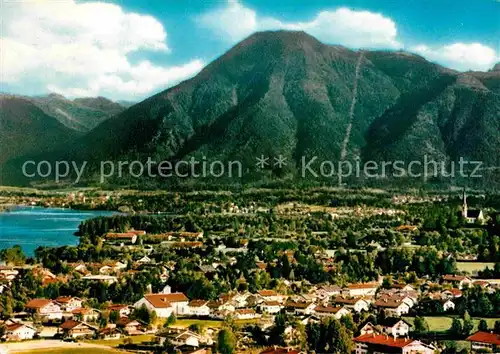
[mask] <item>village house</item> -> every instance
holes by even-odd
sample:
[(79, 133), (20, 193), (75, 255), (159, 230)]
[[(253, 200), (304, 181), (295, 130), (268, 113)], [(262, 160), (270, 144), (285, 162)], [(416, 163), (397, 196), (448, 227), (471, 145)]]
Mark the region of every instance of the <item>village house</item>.
[(359, 283), (357, 284), (352, 284), (348, 285), (344, 290), (343, 288), (342, 294), (349, 297), (374, 296), (380, 284), (376, 283)]
[(354, 338), (355, 346), (355, 354), (361, 354), (376, 353), (383, 354), (388, 353), (393, 354), (412, 354), (416, 353), (421, 354), (434, 354), (435, 350), (434, 346), (427, 345), (417, 340), (406, 338), (397, 338), (389, 336), (385, 334), (367, 333)]
[(27, 312), (39, 314), (42, 319), (46, 321), (61, 320), (63, 316), (63, 313), (59, 305), (54, 302), (54, 301), (46, 299), (34, 299), (30, 301), (24, 306)]
[(335, 285), (325, 285), (315, 289), (314, 293), (316, 294), (317, 298), (321, 300), (322, 301), (328, 302), (330, 298), (341, 294), (342, 289), (339, 286)]
[(264, 351), (260, 352), (260, 354), (300, 354), (300, 352), (299, 351), (292, 348), (287, 348), (275, 347), (277, 346), (274, 347), (265, 349)]
[(402, 319), (394, 317), (389, 317), (379, 321), (379, 325), (383, 332), (393, 337), (407, 337), (409, 334), (411, 326), (408, 322)]
[(98, 330), (97, 328), (90, 325), (84, 322), (76, 321), (72, 320), (68, 320), (63, 323), (59, 326), (59, 330), (61, 331), (64, 338), (68, 338), (69, 337), (73, 338), (84, 337), (91, 337), (97, 334)]
[(234, 313), (234, 319), (239, 320), (244, 320), (253, 319), (261, 317), (261, 315), (255, 312), (255, 310), (248, 308), (245, 308), (241, 309), (236, 309)]
[(446, 290), (445, 289), (442, 293), (442, 298), (454, 299), (459, 298), (462, 296), (462, 291), (458, 289), (454, 288)]
[(106, 310), (110, 312), (114, 312), (115, 311), (119, 313), (119, 317), (125, 317), (129, 316), (131, 312), (131, 308), (129, 305), (121, 304), (111, 304), (106, 307)]
[(466, 286), (470, 286), (472, 282), (472, 280), (467, 276), (457, 275), (453, 275), (450, 274), (442, 276), (442, 282), (446, 284), (451, 284), (461, 290)]
[(210, 308), (208, 305), (208, 301), (206, 300), (191, 300), (188, 304), (187, 308), (186, 309), (186, 315), (193, 316), (209, 316), (210, 314)]
[(468, 337), (466, 341), (470, 342), (472, 352), (477, 353), (496, 353), (500, 352), (500, 335), (495, 333), (483, 332), (479, 331)]
[(314, 303), (310, 302), (301, 302), (287, 301), (285, 305), (285, 311), (288, 313), (298, 315), (308, 315), (312, 314), (316, 306)]
[(374, 334), (372, 333), (381, 334), (383, 333), (381, 326), (375, 325), (374, 325), (370, 322), (368, 322), (362, 326), (359, 331), (360, 333), (360, 335), (369, 334)]
[(196, 348), (200, 346), (201, 336), (191, 331), (187, 330), (181, 331), (175, 330), (171, 330), (161, 335), (168, 339), (171, 344), (178, 347), (187, 346)]
[(261, 290), (257, 292), (262, 301), (276, 301), (281, 303), (283, 301), (283, 297), (275, 291), (273, 290)]
[(328, 317), (332, 316), (336, 318), (336, 319), (340, 319), (344, 316), (348, 316), (351, 312), (347, 309), (344, 307), (319, 306), (318, 307), (317, 305), (314, 309), (313, 314), (319, 317)]
[(126, 317), (122, 317), (116, 322), (116, 326), (122, 330), (125, 333), (130, 336), (143, 334), (144, 333), (142, 329), (144, 325), (139, 322), (140, 321), (130, 319)]
[(43, 287), (44, 286), (45, 286), (52, 283), (57, 282), (57, 276), (47, 269), (39, 267), (35, 267), (34, 269), (33, 267), (33, 275), (37, 278), (41, 279)]
[(224, 318), (226, 315), (234, 313), (236, 309), (232, 302), (222, 298), (218, 300), (209, 301), (207, 305), (210, 309), (210, 313), (212, 317), (217, 318)]
[(399, 292), (415, 292), (415, 290), (412, 285), (408, 284), (399, 283), (395, 283), (391, 285), (390, 289), (396, 290)]
[(135, 262), (140, 265), (146, 264), (148, 264), (152, 263), (152, 259), (147, 256), (144, 256), (142, 257)]
[(118, 233), (110, 232), (105, 235), (105, 240), (112, 243), (117, 243), (121, 245), (128, 244), (135, 244), (137, 240), (137, 234), (133, 232)]
[(87, 266), (83, 263), (68, 263), (67, 265), (74, 271), (85, 276), (85, 275), (89, 275), (90, 273), (87, 268)]
[(180, 242), (199, 241), (203, 239), (204, 232), (167, 232), (160, 234), (156, 234), (148, 235), (147, 239), (151, 239), (157, 241), (175, 241)]
[(443, 309), (443, 311), (447, 312), (450, 311), (454, 311), (455, 307), (455, 303), (450, 299), (443, 299), (439, 300)]
[(100, 329), (98, 333), (98, 337), (99, 339), (110, 340), (116, 340), (121, 338), (121, 334), (119, 330), (116, 327), (116, 325), (108, 325), (107, 327)]
[(155, 311), (158, 317), (163, 318), (167, 318), (173, 313), (176, 315), (185, 315), (189, 300), (183, 293), (172, 293), (168, 294), (152, 294), (146, 295), (132, 306), (137, 309), (144, 305), (148, 308), (149, 311)]
[(113, 262), (104, 265), (99, 268), (99, 273), (102, 274), (108, 274), (117, 273), (127, 268), (127, 264), (119, 261), (115, 261), (117, 262)]
[(96, 322), (100, 316), (100, 312), (98, 310), (90, 308), (78, 308), (71, 311), (73, 319), (84, 322)]
[(275, 314), (279, 312), (280, 312), (283, 307), (279, 302), (275, 301), (266, 301), (259, 304), (259, 306), (260, 310), (264, 313), (269, 314)]
[(14, 322), (15, 323), (6, 324), (4, 328), (5, 332), (2, 338), (8, 341), (15, 341), (30, 340), (34, 338), (37, 334), (37, 330), (33, 327), (26, 324)]
[(67, 296), (60, 296), (55, 299), (56, 303), (60, 306), (61, 310), (67, 312), (71, 312), (76, 309), (78, 309), (82, 307), (83, 300), (77, 297)]
[(403, 302), (407, 304), (410, 308), (412, 308), (418, 304), (418, 295), (414, 292), (408, 292), (392, 291), (388, 291), (380, 292), (379, 295), (378, 299), (381, 300), (390, 300)]
[(380, 299), (375, 302), (375, 307), (380, 310), (384, 310), (387, 316), (392, 317), (400, 317), (405, 314), (409, 314), (410, 307), (404, 302), (397, 299), (396, 300), (392, 299), (384, 298), (385, 299)]
[(253, 298), (254, 296), (253, 294), (248, 291), (245, 291), (247, 292), (235, 294), (232, 300), (236, 308), (243, 308), (249, 306), (249, 299)]
[(15, 279), (19, 273), (20, 272), (12, 267), (4, 266), (0, 266), (0, 278), (5, 280), (8, 282), (9, 282)]
[(91, 281), (94, 281), (101, 282), (107, 285), (110, 285), (114, 283), (118, 282), (118, 278), (116, 276), (108, 275), (90, 275), (84, 276), (83, 279)]
[(369, 311), (370, 305), (370, 303), (366, 300), (362, 298), (347, 298), (339, 296), (339, 297), (334, 298), (333, 303), (337, 305), (346, 307), (346, 308), (351, 310), (354, 312), (359, 313), (363, 311)]

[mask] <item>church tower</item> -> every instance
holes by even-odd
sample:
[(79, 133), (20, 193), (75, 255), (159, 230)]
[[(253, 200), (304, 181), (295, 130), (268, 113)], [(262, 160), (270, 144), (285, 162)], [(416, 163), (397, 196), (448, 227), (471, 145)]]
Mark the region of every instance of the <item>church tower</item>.
[(467, 198), (466, 194), (466, 190), (464, 187), (463, 192), (463, 199), (462, 214), (464, 218), (467, 218), (468, 213)]

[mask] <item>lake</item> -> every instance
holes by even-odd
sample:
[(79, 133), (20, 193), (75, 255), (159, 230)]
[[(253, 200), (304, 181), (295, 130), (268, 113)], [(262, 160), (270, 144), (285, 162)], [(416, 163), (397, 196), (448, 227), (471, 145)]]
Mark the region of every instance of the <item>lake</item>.
[(67, 245), (77, 245), (79, 240), (74, 234), (78, 229), (78, 225), (84, 220), (99, 216), (106, 216), (117, 214), (117, 212), (105, 211), (83, 211), (59, 208), (50, 208), (19, 206), (7, 212), (0, 213), (0, 249), (11, 247), (15, 245), (20, 245), (27, 256), (33, 256), (36, 248), (40, 246), (44, 246), (55, 247)]

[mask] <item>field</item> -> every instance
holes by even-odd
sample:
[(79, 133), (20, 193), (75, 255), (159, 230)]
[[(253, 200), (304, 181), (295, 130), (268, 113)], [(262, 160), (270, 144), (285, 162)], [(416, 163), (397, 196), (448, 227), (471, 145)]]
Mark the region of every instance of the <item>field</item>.
[(5, 343), (0, 345), (0, 348), (10, 353), (37, 354), (101, 354), (115, 354), (119, 352), (108, 347), (93, 343), (77, 342), (79, 343), (69, 342), (65, 342), (57, 340), (32, 340), (34, 341), (12, 342)]
[(223, 325), (223, 321), (217, 320), (208, 320), (186, 319), (177, 319), (177, 320), (173, 326), (174, 327), (181, 327), (186, 328), (193, 324), (197, 324), (201, 326), (202, 327), (208, 327), (219, 328)]
[(26, 351), (22, 351), (14, 352), (12, 353), (35, 354), (111, 354), (124, 353), (122, 352), (110, 349), (94, 348), (58, 348), (56, 349), (41, 349)]
[[(435, 317), (424, 317), (427, 324), (428, 324), (430, 332), (442, 332), (446, 331), (450, 329), (452, 323), (453, 317), (449, 316), (437, 316)], [(493, 328), (495, 321), (500, 320), (500, 318), (485, 318), (489, 328)], [(477, 331), (477, 328), (481, 318), (473, 318), (474, 323), (475, 327), (473, 331)], [(403, 318), (407, 321), (412, 324), (414, 319), (410, 317)]]
[(475, 275), (480, 271), (484, 270), (487, 266), (490, 270), (494, 268), (494, 263), (490, 262), (457, 262), (457, 269), (461, 272), (467, 272), (473, 275)]
[(109, 340), (92, 340), (86, 341), (87, 343), (99, 345), (112, 347), (116, 347), (121, 344), (123, 344), (125, 338), (126, 338), (130, 339), (132, 343), (139, 343), (151, 341), (154, 339), (154, 335), (137, 335), (139, 336), (124, 337), (124, 338)]

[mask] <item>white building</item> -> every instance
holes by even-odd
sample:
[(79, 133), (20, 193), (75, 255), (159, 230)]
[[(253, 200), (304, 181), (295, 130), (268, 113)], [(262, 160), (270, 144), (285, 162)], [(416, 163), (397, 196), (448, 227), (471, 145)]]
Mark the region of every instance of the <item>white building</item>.
[(336, 318), (336, 319), (340, 319), (345, 316), (349, 315), (351, 312), (347, 309), (344, 307), (317, 306), (314, 310), (314, 314), (319, 317), (328, 317), (332, 316)]
[(369, 311), (370, 305), (370, 304), (367, 300), (360, 298), (349, 298), (337, 297), (333, 302), (338, 305), (343, 306), (357, 313), (359, 313), (363, 311)]
[(60, 306), (62, 311), (71, 312), (82, 307), (83, 300), (77, 297), (67, 296), (60, 296), (55, 299), (56, 303)]
[(258, 293), (259, 296), (262, 301), (276, 301), (281, 303), (283, 300), (283, 296), (277, 293), (276, 291), (272, 290), (260, 290)]
[(146, 295), (140, 300), (134, 304), (133, 308), (139, 308), (144, 305), (151, 311), (155, 311), (158, 317), (163, 318), (167, 318), (173, 313), (176, 315), (182, 315), (186, 314), (189, 300), (183, 293), (172, 293), (170, 294), (152, 294)]
[(399, 300), (395, 300), (384, 298), (385, 299), (378, 300), (375, 304), (376, 308), (385, 310), (386, 315), (390, 317), (401, 317), (401, 316), (409, 313), (410, 309), (407, 303)]
[(208, 306), (208, 301), (204, 300), (191, 300), (188, 304), (187, 308), (186, 309), (186, 315), (193, 316), (209, 316), (210, 314), (210, 309)]
[(261, 317), (261, 315), (256, 313), (253, 309), (237, 309), (236, 311), (235, 309), (234, 318), (237, 320), (242, 320), (253, 319)]
[(36, 329), (28, 325), (21, 323), (13, 323), (5, 326), (5, 331), (4, 338), (8, 341), (13, 341), (30, 340), (34, 338), (37, 333)]
[(444, 311), (446, 312), (451, 311), (453, 311), (455, 308), (455, 304), (449, 299), (445, 299), (440, 301)]
[(285, 308), (286, 312), (291, 313), (297, 315), (309, 315), (313, 313), (316, 306), (314, 303), (310, 302), (299, 302), (287, 301), (286, 305), (285, 303)]
[(271, 314), (275, 314), (279, 312), (280, 312), (283, 307), (279, 302), (275, 301), (267, 301), (263, 302), (259, 305), (260, 309), (263, 313)]
[(396, 338), (384, 334), (367, 333), (353, 339), (355, 343), (355, 354), (379, 353), (382, 354), (384, 353), (419, 354), (434, 354), (436, 348), (432, 346), (424, 344), (420, 341), (402, 337)]
[(411, 327), (409, 323), (404, 320), (395, 317), (387, 318), (380, 323), (383, 332), (395, 338), (400, 337), (408, 337)]
[(54, 302), (54, 301), (46, 299), (33, 299), (26, 304), (25, 307), (26, 310), (31, 312), (38, 313), (43, 320), (50, 320), (48, 321), (57, 320), (61, 320), (63, 316), (63, 313), (59, 305)]
[(353, 284), (349, 285), (344, 289), (343, 290), (343, 294), (350, 297), (351, 297), (374, 296), (380, 284), (376, 283), (359, 283), (357, 284)]

